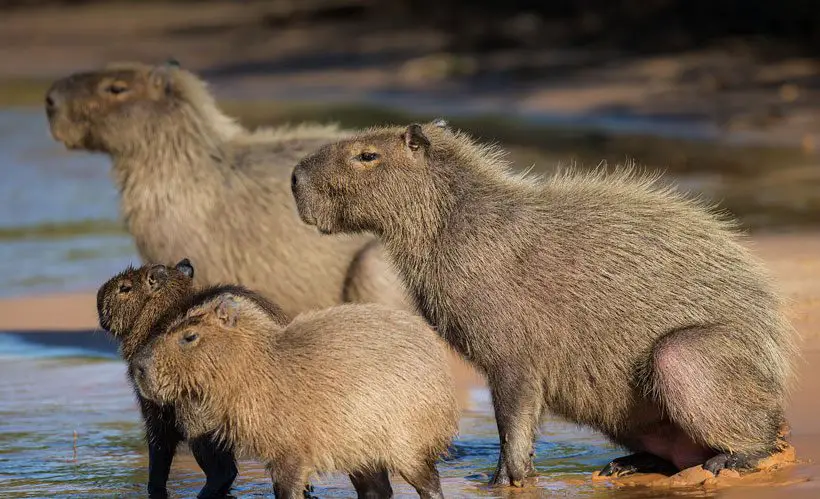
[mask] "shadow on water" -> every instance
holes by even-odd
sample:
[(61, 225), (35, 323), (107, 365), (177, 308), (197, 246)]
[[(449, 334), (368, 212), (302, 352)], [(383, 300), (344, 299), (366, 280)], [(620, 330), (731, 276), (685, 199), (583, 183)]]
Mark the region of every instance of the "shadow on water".
[[(0, 495), (5, 498), (44, 497), (142, 497), (147, 477), (147, 458), (138, 410), (114, 345), (100, 332), (44, 332), (30, 333), (0, 333)], [(494, 468), (498, 452), (497, 435), (488, 392), (482, 385), (471, 388), (469, 403), (462, 416), (459, 436), (452, 446), (450, 455), (439, 462), (444, 492), (447, 497), (608, 497), (618, 495), (618, 491), (591, 484), (590, 473), (621, 453), (596, 434), (557, 420), (545, 420), (536, 450), (536, 466), (540, 474), (535, 485), (516, 492), (492, 490), (485, 485)], [(194, 497), (203, 483), (203, 475), (183, 445), (175, 462), (169, 484), (176, 497)], [(272, 497), (270, 482), (262, 465), (242, 460), (234, 494), (238, 497)], [(318, 497), (355, 497), (352, 487), (343, 474), (317, 478), (314, 483)], [(417, 497), (412, 489), (397, 477), (394, 486), (397, 497)], [(657, 493), (640, 497), (665, 497)]]

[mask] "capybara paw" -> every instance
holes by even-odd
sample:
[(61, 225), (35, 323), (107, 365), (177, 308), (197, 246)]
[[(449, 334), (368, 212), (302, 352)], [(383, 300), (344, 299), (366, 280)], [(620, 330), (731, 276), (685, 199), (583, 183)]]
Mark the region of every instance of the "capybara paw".
[(658, 473), (666, 475), (671, 475), (679, 471), (673, 464), (661, 458), (649, 453), (640, 452), (614, 459), (601, 470), (600, 476), (610, 476), (614, 477), (625, 476), (637, 473)]
[(314, 491), (314, 486), (313, 488), (312, 484), (308, 483), (303, 491), (303, 495), (304, 499), (316, 499), (316, 496), (312, 495)]
[(503, 486), (523, 487), (523, 482), (524, 476), (511, 477), (506, 468), (507, 467), (502, 467), (502, 469), (496, 471), (496, 472), (489, 482), (489, 486), (498, 486), (505, 487)]
[(751, 456), (743, 454), (739, 454), (721, 453), (711, 458), (703, 465), (704, 469), (711, 472), (716, 475), (723, 469), (729, 469), (738, 471), (745, 470), (750, 470), (755, 468), (760, 458), (759, 456)]
[(168, 499), (168, 492), (166, 487), (153, 487), (149, 485), (147, 490), (149, 499)]

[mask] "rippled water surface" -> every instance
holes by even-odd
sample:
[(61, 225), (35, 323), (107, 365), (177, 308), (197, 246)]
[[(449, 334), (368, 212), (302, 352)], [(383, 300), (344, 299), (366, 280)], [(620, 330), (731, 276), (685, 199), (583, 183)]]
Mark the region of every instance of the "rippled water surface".
[[(36, 335), (0, 334), (0, 498), (143, 497), (147, 474), (147, 452), (142, 440), (139, 414), (124, 374), (124, 366), (105, 339), (88, 333), (59, 333)], [(536, 465), (539, 471), (537, 486), (514, 492), (491, 491), (484, 485), (494, 466), (498, 450), (496, 433), (488, 393), (483, 387), (475, 387), (467, 395), (470, 402), (463, 415), (459, 438), (455, 441), (450, 458), (439, 463), (445, 496), (450, 497), (555, 497), (611, 497), (618, 492), (603, 486), (592, 486), (590, 473), (621, 453), (594, 433), (582, 431), (572, 425), (549, 420), (544, 423), (537, 449)], [(205, 478), (183, 446), (174, 464), (169, 486), (175, 497), (195, 497)], [(234, 493), (238, 497), (273, 497), (269, 479), (260, 465), (243, 460)], [(343, 475), (332, 475), (314, 481), (318, 497), (355, 497), (352, 487)], [(397, 478), (394, 487), (397, 497), (417, 497), (410, 487)]]

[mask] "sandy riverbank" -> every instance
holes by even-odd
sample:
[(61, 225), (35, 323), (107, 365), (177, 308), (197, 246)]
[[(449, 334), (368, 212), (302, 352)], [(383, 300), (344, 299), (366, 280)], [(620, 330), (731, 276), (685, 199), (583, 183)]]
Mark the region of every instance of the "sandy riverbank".
[[(820, 233), (799, 233), (801, 234), (759, 235), (751, 238), (750, 245), (758, 255), (766, 261), (790, 300), (790, 314), (803, 339), (803, 357), (800, 367), (799, 382), (788, 411), (788, 417), (791, 424), (791, 441), (794, 445), (801, 464), (788, 470), (777, 472), (763, 481), (761, 485), (781, 484), (783, 488), (755, 487), (755, 497), (771, 497), (783, 493), (784, 487), (796, 497), (815, 497), (820, 479), (820, 420), (816, 417), (820, 409), (820, 314)], [(93, 330), (97, 328), (94, 293), (21, 298), (0, 301), (0, 331)], [(480, 379), (460, 361), (454, 360), (461, 392), (465, 394), (467, 388), (483, 384)]]

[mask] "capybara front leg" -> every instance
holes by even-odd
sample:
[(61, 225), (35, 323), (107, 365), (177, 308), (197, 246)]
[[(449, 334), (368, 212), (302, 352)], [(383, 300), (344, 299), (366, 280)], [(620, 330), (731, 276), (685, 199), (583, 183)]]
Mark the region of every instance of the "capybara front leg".
[(222, 498), (227, 496), (238, 473), (235, 457), (231, 450), (215, 442), (209, 433), (190, 440), (189, 445), (194, 457), (206, 476), (206, 484), (197, 496), (198, 499)]
[(164, 499), (168, 498), (167, 483), (173, 459), (178, 445), (184, 438), (177, 428), (174, 408), (160, 406), (137, 395), (145, 425), (145, 430), (149, 453), (149, 475), (147, 487), (148, 496), (152, 499)]
[(490, 485), (510, 485), (518, 487), (523, 486), (523, 479), (534, 473), (533, 457), (534, 442), (538, 427), (543, 404), (543, 392), (539, 380), (531, 376), (505, 372), (505, 376), (494, 376), (490, 378), (492, 398), (500, 442), (500, 454), (495, 474), (490, 481)]
[(379, 471), (364, 471), (350, 474), (349, 477), (357, 493), (358, 499), (387, 499), (393, 497), (393, 491), (390, 482), (387, 470), (381, 470)]
[(421, 499), (443, 499), (444, 497), (441, 488), (440, 478), (435, 461), (428, 461), (421, 466), (411, 470), (403, 470), (399, 472), (405, 480), (417, 491)]

